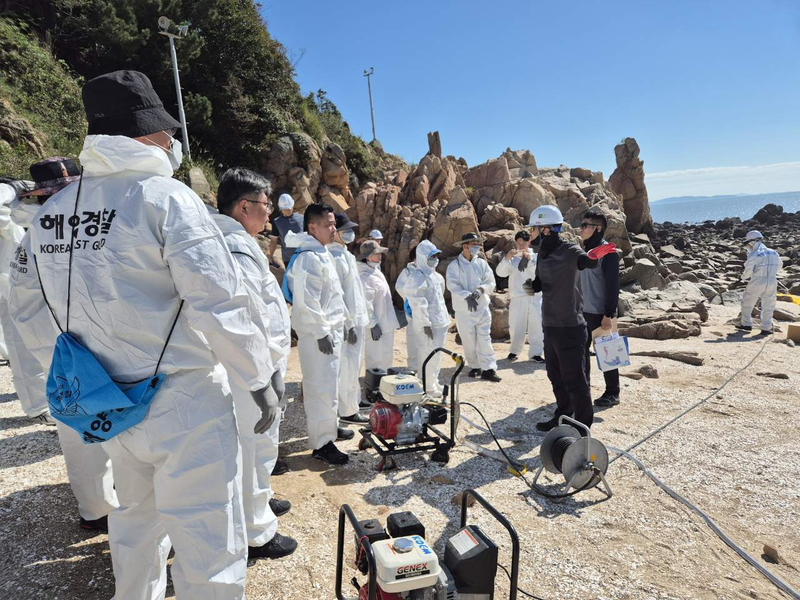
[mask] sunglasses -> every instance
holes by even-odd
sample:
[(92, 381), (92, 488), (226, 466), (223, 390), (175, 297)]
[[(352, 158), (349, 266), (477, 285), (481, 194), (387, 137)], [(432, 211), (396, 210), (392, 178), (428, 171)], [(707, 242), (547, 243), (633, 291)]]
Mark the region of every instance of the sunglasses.
[(592, 223), (581, 223), (580, 227), (582, 230), (593, 227), (598, 227), (599, 225)]

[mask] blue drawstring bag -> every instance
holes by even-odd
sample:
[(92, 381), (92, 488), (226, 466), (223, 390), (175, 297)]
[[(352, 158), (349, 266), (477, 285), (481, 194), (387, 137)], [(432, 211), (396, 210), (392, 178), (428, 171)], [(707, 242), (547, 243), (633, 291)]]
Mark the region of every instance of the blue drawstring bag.
[(165, 374), (157, 374), (136, 384), (125, 392), (112, 380), (90, 351), (85, 348), (69, 333), (62, 333), (57, 338), (47, 382), (48, 404), (53, 417), (78, 432), (85, 443), (96, 443), (105, 441), (142, 421), (153, 398), (166, 378)]
[[(155, 367), (153, 376), (136, 382), (126, 383), (113, 380), (90, 351), (85, 348), (69, 331), (72, 259), (74, 253), (75, 225), (71, 239), (68, 280), (66, 328), (62, 329), (59, 321), (46, 296), (36, 255), (33, 256), (43, 298), (61, 333), (56, 340), (46, 390), (50, 412), (54, 418), (75, 430), (86, 444), (104, 442), (142, 421), (145, 417), (152, 401), (167, 375), (157, 373), (183, 307), (182, 299)], [(82, 176), (78, 186), (73, 217), (69, 223), (75, 222), (82, 180)], [(124, 392), (119, 385), (127, 387)]]
[(293, 304), (293, 293), (289, 286), (288, 277), (289, 272), (299, 254), (310, 250), (300, 250), (298, 247), (292, 255), (289, 262), (286, 266), (281, 285), (281, 289), (285, 299), (289, 304)]
[(407, 299), (404, 299), (404, 303), (403, 307), (404, 311), (408, 318), (412, 318), (412, 310), (410, 305)]

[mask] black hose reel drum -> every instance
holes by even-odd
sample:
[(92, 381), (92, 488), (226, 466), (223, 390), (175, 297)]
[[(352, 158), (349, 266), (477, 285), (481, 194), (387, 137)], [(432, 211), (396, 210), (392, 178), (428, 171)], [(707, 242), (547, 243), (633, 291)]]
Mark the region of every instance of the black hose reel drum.
[(604, 476), (608, 468), (609, 462), (608, 451), (601, 442), (591, 437), (591, 432), (585, 425), (569, 417), (561, 416), (559, 420), (559, 426), (548, 432), (541, 445), (540, 452), (541, 465), (535, 475), (533, 482), (535, 486), (543, 470), (556, 474), (562, 474), (566, 482), (559, 497), (570, 495), (570, 489), (574, 489), (576, 493), (596, 486), (602, 482), (605, 489), (601, 490), (609, 497), (613, 496), (611, 490)]

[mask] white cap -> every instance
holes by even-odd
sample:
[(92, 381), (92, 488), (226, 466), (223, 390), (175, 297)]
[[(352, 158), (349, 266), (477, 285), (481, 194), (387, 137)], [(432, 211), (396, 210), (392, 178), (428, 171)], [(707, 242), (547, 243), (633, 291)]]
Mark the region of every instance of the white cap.
[(548, 205), (542, 205), (531, 212), (529, 220), (529, 227), (539, 226), (558, 225), (562, 224), (564, 220), (561, 212), (556, 206)]
[(278, 208), (281, 210), (288, 210), (293, 208), (295, 203), (291, 195), (284, 193), (279, 197), (278, 204)]
[(763, 239), (762, 233), (756, 230), (750, 230), (746, 235), (745, 240), (748, 242), (759, 240)]
[(375, 229), (371, 231), (370, 230), (368, 237), (371, 239), (376, 240), (380, 240), (384, 239), (382, 234), (379, 230)]

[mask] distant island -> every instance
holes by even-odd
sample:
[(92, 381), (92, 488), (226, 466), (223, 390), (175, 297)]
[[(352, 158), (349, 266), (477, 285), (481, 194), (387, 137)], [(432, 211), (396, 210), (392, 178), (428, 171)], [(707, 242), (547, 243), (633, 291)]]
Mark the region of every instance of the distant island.
[(748, 195), (744, 194), (709, 196), (694, 196), (672, 197), (650, 202), (651, 214), (655, 222), (697, 223), (709, 220), (720, 220), (727, 217), (738, 217), (742, 219), (749, 219), (763, 206), (770, 203), (782, 206), (786, 212), (795, 212), (800, 211), (800, 191)]

